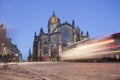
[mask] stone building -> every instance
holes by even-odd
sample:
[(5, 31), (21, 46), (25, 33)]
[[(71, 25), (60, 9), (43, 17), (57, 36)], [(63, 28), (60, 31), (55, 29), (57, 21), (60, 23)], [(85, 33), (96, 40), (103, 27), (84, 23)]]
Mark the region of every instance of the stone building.
[(7, 62), (18, 61), (22, 61), (22, 56), (16, 45), (15, 45), (11, 42), (11, 38), (7, 38), (6, 35), (6, 29), (3, 24), (2, 22), (0, 25), (0, 62)]
[(49, 18), (48, 23), (48, 33), (45, 33), (41, 27), (40, 31), (38, 36), (36, 33), (36, 31), (34, 35), (33, 48), (33, 54), (31, 55), (31, 59), (29, 60), (34, 61), (46, 61), (51, 60), (49, 59), (55, 60), (60, 57), (59, 56), (59, 55), (62, 51), (64, 47), (69, 46), (79, 41), (89, 38), (89, 34), (87, 31), (85, 36), (83, 33), (83, 30), (82, 32), (78, 26), (76, 28), (75, 23), (73, 19), (72, 24), (68, 23), (67, 21), (63, 23), (62, 24), (60, 20), (55, 14), (55, 12), (53, 12), (53, 15)]

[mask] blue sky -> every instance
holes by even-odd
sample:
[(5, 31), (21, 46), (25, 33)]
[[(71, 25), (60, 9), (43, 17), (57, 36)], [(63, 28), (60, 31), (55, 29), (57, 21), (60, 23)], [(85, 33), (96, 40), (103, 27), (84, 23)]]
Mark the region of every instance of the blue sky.
[(80, 29), (84, 31), (85, 34), (88, 30), (91, 38), (98, 36), (109, 34), (116, 32), (120, 32), (120, 0), (0, 0), (0, 22), (3, 22), (5, 25), (8, 31), (8, 32), (7, 36), (11, 38), (12, 38), (12, 42), (17, 45), (23, 55), (23, 59), (26, 59), (28, 55), (28, 51), (30, 46), (32, 50), (33, 39), (35, 30), (39, 35), (40, 28), (43, 27), (44, 31), (47, 32), (47, 27), (48, 21), (54, 11), (56, 12), (56, 16), (60, 18), (61, 22), (65, 22), (67, 19), (67, 22), (72, 23), (72, 20), (75, 20), (75, 25), (80, 27)]

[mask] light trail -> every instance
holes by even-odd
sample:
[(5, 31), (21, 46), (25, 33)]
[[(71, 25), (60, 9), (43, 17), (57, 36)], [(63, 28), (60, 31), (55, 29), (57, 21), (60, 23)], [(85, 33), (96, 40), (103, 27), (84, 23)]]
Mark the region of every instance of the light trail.
[(96, 43), (92, 43), (84, 46), (82, 47), (79, 48), (81, 49), (91, 47), (103, 45), (111, 43), (115, 42), (114, 41), (114, 39), (108, 39), (110, 40), (101, 41)]
[(115, 49), (120, 48), (120, 44), (116, 45), (111, 46), (113, 45), (110, 46), (107, 46), (99, 48), (98, 48), (94, 51), (99, 51), (106, 50), (110, 49), (108, 50), (113, 49)]
[(83, 58), (90, 55), (87, 54), (91, 54), (97, 50), (95, 49), (99, 49), (99, 47), (104, 47), (104, 45), (106, 45), (110, 43), (113, 43), (114, 41), (114, 39), (108, 39), (110, 40), (106, 40), (93, 43), (87, 45), (87, 44), (84, 45), (83, 43), (83, 46), (81, 45), (76, 48), (69, 50), (64, 52), (61, 56), (63, 59), (74, 59), (75, 57), (75, 59), (79, 58)]

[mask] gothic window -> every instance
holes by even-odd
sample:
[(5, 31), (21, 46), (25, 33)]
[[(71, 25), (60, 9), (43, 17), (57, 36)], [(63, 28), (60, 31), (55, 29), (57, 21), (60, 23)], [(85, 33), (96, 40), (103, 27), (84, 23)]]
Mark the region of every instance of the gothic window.
[(62, 34), (62, 39), (63, 45), (67, 45), (68, 42), (70, 42), (70, 34), (68, 30), (65, 30)]

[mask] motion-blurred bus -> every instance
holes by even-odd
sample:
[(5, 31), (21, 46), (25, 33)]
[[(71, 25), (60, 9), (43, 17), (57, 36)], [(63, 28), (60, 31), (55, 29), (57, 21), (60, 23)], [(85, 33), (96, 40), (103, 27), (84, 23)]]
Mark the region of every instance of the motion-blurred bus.
[(99, 39), (91, 39), (84, 41), (86, 42), (81, 43), (74, 48), (63, 52), (60, 56), (62, 61), (100, 61), (98, 62), (103, 61), (120, 61), (120, 33), (116, 33), (109, 35)]

